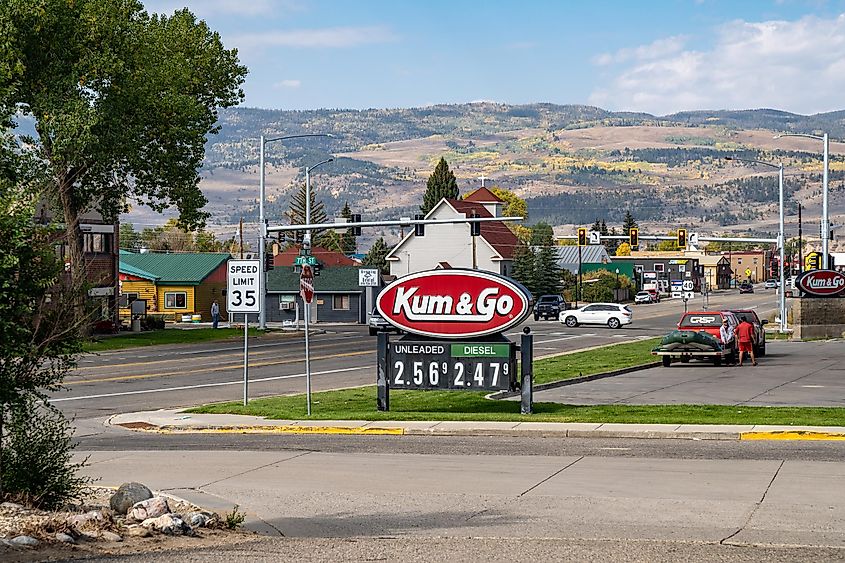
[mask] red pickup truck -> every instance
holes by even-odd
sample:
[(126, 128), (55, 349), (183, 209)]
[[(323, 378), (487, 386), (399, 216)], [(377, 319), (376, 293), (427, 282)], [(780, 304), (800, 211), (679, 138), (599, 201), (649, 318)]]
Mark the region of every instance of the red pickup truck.
[(738, 356), (738, 348), (736, 338), (733, 338), (731, 342), (722, 342), (720, 329), (721, 329), (723, 319), (727, 319), (730, 326), (734, 333), (739, 322), (735, 314), (730, 311), (692, 311), (684, 314), (677, 326), (679, 330), (706, 332), (712, 336), (726, 349), (731, 349), (728, 360), (730, 362), (735, 360)]

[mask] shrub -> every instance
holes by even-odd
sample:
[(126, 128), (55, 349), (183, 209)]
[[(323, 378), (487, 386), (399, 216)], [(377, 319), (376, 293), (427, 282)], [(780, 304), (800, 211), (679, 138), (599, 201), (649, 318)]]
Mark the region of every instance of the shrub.
[(148, 315), (142, 318), (142, 330), (160, 330), (165, 328), (165, 315), (161, 314), (156, 314), (154, 315)]

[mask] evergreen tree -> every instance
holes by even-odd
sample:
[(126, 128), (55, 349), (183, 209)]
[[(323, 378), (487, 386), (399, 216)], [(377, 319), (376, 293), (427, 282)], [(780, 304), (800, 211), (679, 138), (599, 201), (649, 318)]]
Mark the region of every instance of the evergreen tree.
[(598, 229), (601, 235), (609, 235), (609, 232), (606, 223), (604, 219), (601, 220), (600, 228)]
[(141, 241), (139, 233), (136, 232), (132, 223), (121, 223), (119, 227), (119, 245), (121, 249), (134, 250), (138, 250), (141, 245)]
[(600, 221), (597, 217), (594, 223), (590, 228), (589, 230), (592, 232), (601, 232), (601, 223)]
[(362, 265), (369, 267), (378, 268), (383, 275), (389, 274), (389, 266), (385, 260), (386, 256), (390, 250), (381, 236), (372, 246), (369, 251), (362, 260)]
[(622, 228), (624, 233), (627, 237), (630, 233), (630, 228), (638, 228), (638, 224), (635, 220), (630, 211), (631, 210), (627, 210), (624, 218)]
[(427, 182), (427, 188), (423, 198), (423, 203), (420, 208), (423, 215), (427, 214), (442, 198), (455, 199), (459, 197), (459, 192), (455, 175), (449, 168), (448, 164), (442, 156), (434, 171), (429, 178)]
[(515, 249), (513, 257), (513, 270), (512, 277), (523, 285), (531, 292), (535, 299), (538, 297), (536, 288), (535, 277), (535, 254), (527, 244), (521, 243)]
[(548, 294), (560, 294), (562, 289), (560, 268), (558, 264), (558, 256), (551, 226), (542, 222), (533, 227), (532, 238), (532, 244), (535, 250), (534, 265), (534, 271), (535, 287), (537, 296)]
[[(349, 229), (344, 233), (342, 234), (341, 241), (341, 251), (345, 254), (354, 254), (357, 250), (358, 245), (356, 236), (352, 234), (351, 229)], [(350, 222), (353, 215), (347, 200), (341, 212), (341, 217), (345, 218)]]
[[(285, 215), (291, 225), (301, 225), (306, 224), (306, 186), (303, 182), (300, 187), (293, 195), (291, 199), (289, 208)], [(316, 200), (315, 190), (312, 189), (310, 193), (310, 205), (311, 223), (314, 224), (327, 222), (327, 215), (325, 209), (324, 203)], [(331, 244), (331, 240), (323, 235), (321, 236), (322, 231), (312, 231), (312, 246), (324, 246), (324, 244)], [(304, 231), (295, 231), (292, 236), (295, 244), (301, 243), (304, 236)]]

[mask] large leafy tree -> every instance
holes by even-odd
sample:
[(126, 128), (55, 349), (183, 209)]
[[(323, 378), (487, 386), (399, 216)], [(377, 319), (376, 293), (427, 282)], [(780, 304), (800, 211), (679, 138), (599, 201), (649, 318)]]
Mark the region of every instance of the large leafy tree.
[(0, 66), (9, 77), (0, 88), (0, 107), (14, 107), (34, 120), (38, 139), (29, 139), (48, 168), (51, 180), (46, 193), (64, 221), (70, 262), (74, 271), (83, 271), (80, 214), (95, 207), (107, 219), (115, 219), (129, 200), (140, 201), (159, 211), (174, 205), (178, 210), (180, 224), (188, 228), (202, 225), (208, 215), (201, 210), (207, 201), (198, 187), (198, 173), (208, 135), (217, 132), (217, 109), (240, 103), (246, 68), (239, 64), (236, 50), (225, 50), (219, 35), (185, 8), (168, 16), (147, 14), (139, 0), (5, 0), (0, 3)]
[(449, 168), (447, 161), (442, 156), (427, 182), (427, 188), (423, 198), (423, 203), (420, 207), (423, 215), (427, 214), (442, 198), (453, 199), (458, 198), (459, 194), (455, 175)]

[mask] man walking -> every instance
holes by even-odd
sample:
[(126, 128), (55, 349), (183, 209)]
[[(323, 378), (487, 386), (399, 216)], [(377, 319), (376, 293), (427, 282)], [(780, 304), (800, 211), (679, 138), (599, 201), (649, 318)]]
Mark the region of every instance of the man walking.
[(752, 324), (743, 318), (736, 330), (739, 348), (739, 361), (738, 366), (742, 367), (745, 351), (750, 354), (753, 366), (757, 366), (757, 363), (754, 352), (753, 340), (754, 338), (754, 328)]
[(212, 319), (213, 329), (217, 329), (219, 320), (219, 306), (217, 300), (214, 300), (211, 307), (211, 313)]

